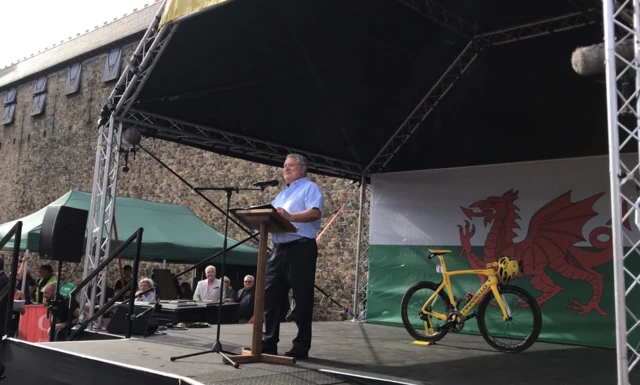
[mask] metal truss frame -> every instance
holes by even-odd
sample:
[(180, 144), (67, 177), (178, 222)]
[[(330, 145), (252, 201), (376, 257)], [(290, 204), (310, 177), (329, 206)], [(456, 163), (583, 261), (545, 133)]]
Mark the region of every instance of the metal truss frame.
[[(603, 0), (603, 18), (605, 51), (608, 129), (609, 145), (609, 160), (612, 224), (612, 234), (614, 282), (617, 367), (618, 385), (629, 385), (629, 373), (640, 361), (640, 353), (639, 346), (633, 346), (628, 337), (640, 324), (639, 315), (627, 306), (627, 298), (640, 283), (640, 276), (631, 271), (632, 260), (640, 257), (640, 242), (624, 231), (624, 222), (635, 215), (636, 225), (640, 216), (640, 199), (636, 192), (640, 185), (640, 161), (637, 153), (622, 160), (623, 149), (628, 148), (637, 151), (640, 147), (640, 0), (626, 0), (617, 11), (612, 0)], [(635, 43), (635, 58), (629, 61), (615, 51), (615, 46), (628, 39), (633, 39)], [(628, 26), (621, 16), (621, 10), (626, 10), (633, 14), (634, 26)], [(624, 202), (632, 208), (626, 213), (621, 213)], [(635, 83), (635, 87), (625, 87), (622, 83)], [(630, 246), (625, 253), (625, 243)]]
[(367, 182), (367, 178), (363, 176), (360, 183), (359, 214), (358, 222), (355, 269), (353, 308), (353, 322), (366, 322), (366, 304), (369, 275), (369, 263), (368, 252), (369, 248), (370, 210), (370, 186)]
[(510, 28), (490, 32), (478, 35), (476, 38), (487, 44), (494, 46), (525, 40), (536, 37), (548, 35), (559, 32), (566, 31), (587, 26), (595, 23), (590, 17), (583, 12), (573, 12), (565, 15), (533, 22)]
[[(155, 59), (161, 55), (174, 30), (170, 24), (158, 29), (164, 7), (163, 3), (135, 50), (102, 109), (98, 123), (99, 128), (92, 191), (84, 266), (83, 279), (96, 269), (104, 259), (109, 256), (113, 223), (121, 147), (122, 123), (114, 121), (116, 117), (126, 112), (130, 106), (136, 99), (141, 88), (154, 66)], [(103, 278), (95, 281), (82, 290), (79, 304), (81, 309), (85, 309), (85, 303), (90, 302), (87, 319), (93, 315), (96, 302), (96, 288), (100, 286), (102, 294), (106, 292), (106, 273)], [(104, 306), (105, 297), (100, 295), (99, 305)], [(81, 311), (79, 321), (84, 321), (85, 312)], [(102, 317), (99, 318), (97, 328), (101, 328)], [(92, 288), (90, 298), (88, 298), (88, 288)]]
[(430, 114), (442, 99), (458, 81), (478, 56), (478, 53), (473, 42), (469, 42), (458, 56), (414, 109), (369, 164), (366, 168), (365, 173), (372, 174), (382, 172), (383, 170), (414, 133), (420, 125)]
[(425, 17), (448, 29), (459, 36), (469, 40), (477, 34), (477, 25), (471, 23), (455, 13), (443, 6), (439, 2), (432, 0), (396, 0), (399, 2), (411, 8), (420, 13)]
[(477, 35), (470, 41), (429, 91), (389, 139), (365, 169), (365, 173), (372, 174), (382, 172), (402, 147), (412, 136), (421, 124), (431, 113), (443, 98), (460, 79), (477, 57), (484, 52), (486, 47), (495, 46), (559, 32), (586, 26), (595, 23), (582, 13), (577, 12), (561, 16), (542, 20), (502, 30)]
[(194, 146), (216, 152), (223, 152), (231, 154), (245, 155), (267, 161), (284, 161), (287, 154), (298, 153), (305, 156), (308, 160), (310, 169), (339, 177), (358, 180), (363, 173), (363, 167), (356, 163), (340, 160), (278, 144), (241, 135), (202, 125), (195, 124), (182, 120), (165, 117), (160, 115), (134, 109), (130, 109), (123, 116), (116, 119), (126, 125), (138, 128), (143, 135), (189, 144)]
[[(101, 242), (111, 238), (111, 228), (118, 171), (118, 162), (122, 129), (127, 126), (135, 126), (144, 134), (161, 139), (189, 145), (217, 152), (242, 155), (266, 161), (282, 160), (289, 152), (298, 152), (308, 157), (311, 170), (335, 176), (366, 181), (371, 174), (382, 172), (402, 147), (443, 98), (460, 79), (485, 48), (585, 26), (594, 22), (581, 13), (574, 13), (488, 33), (476, 34), (476, 27), (432, 0), (398, 0), (439, 24), (470, 40), (454, 61), (366, 167), (358, 164), (330, 158), (257, 139), (129, 108), (136, 99), (148, 72), (152, 71), (156, 59), (161, 53), (172, 32), (179, 24), (169, 23), (157, 30), (164, 5), (160, 7), (157, 15), (134, 54), (103, 109), (99, 126), (100, 131), (96, 154), (96, 163), (91, 204), (90, 239), (88, 243), (85, 264), (85, 277), (108, 252), (109, 242)], [(368, 282), (368, 256), (369, 212), (368, 208), (370, 191), (365, 183), (361, 183), (360, 216), (358, 226), (358, 241), (356, 253), (356, 272), (353, 303), (355, 319), (366, 320), (366, 302)], [(87, 298), (83, 292), (81, 307)]]

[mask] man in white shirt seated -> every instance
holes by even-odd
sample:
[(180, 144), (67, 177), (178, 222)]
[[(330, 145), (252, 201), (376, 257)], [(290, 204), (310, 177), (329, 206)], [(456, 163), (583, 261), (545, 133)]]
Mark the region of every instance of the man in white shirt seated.
[(193, 300), (200, 301), (211, 301), (218, 302), (220, 297), (221, 289), (222, 285), (220, 280), (216, 278), (216, 268), (211, 265), (206, 267), (205, 272), (207, 279), (198, 282), (197, 286), (194, 293)]

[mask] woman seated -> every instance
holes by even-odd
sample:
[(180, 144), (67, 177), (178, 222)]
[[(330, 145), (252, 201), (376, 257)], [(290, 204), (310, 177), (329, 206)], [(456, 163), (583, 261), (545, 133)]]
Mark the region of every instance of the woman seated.
[(236, 294), (233, 288), (231, 287), (229, 278), (225, 276), (223, 281), (224, 283), (223, 300), (226, 302), (233, 302)]
[(139, 281), (139, 289), (136, 293), (135, 298), (138, 301), (156, 301), (156, 296), (155, 292), (154, 283), (150, 278), (144, 278)]

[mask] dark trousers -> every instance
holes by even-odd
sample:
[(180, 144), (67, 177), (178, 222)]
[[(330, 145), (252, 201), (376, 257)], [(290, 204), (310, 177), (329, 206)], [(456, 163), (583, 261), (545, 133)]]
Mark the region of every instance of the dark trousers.
[(66, 341), (67, 335), (67, 328), (65, 325), (65, 327), (61, 329), (54, 332), (54, 341)]
[(289, 243), (274, 246), (267, 262), (266, 271), (265, 301), (264, 308), (265, 312), (264, 317), (265, 330), (263, 334), (263, 350), (276, 350), (279, 339), (280, 322), (289, 310), (289, 303), (288, 298), (289, 288), (293, 289), (293, 295), (296, 305), (294, 309), (295, 319), (299, 331), (292, 343), (295, 348), (302, 351), (309, 351), (311, 344), (313, 308), (314, 302), (314, 290), (317, 256), (317, 242), (313, 239), (306, 239), (301, 242), (296, 241)]

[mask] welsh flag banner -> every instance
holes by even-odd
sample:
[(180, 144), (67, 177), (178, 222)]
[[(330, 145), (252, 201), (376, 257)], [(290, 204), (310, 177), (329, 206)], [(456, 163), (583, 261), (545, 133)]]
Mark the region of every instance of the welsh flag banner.
[[(479, 269), (506, 254), (524, 262), (524, 272), (510, 283), (524, 288), (534, 296), (542, 309), (543, 323), (539, 340), (602, 347), (615, 347), (615, 326), (608, 157), (591, 157), (537, 162), (373, 175), (372, 181), (367, 322), (401, 326), (400, 305), (403, 294), (414, 283), (420, 281), (441, 282), (437, 259), (427, 260), (428, 248), (449, 249), (453, 252), (445, 257), (448, 270)], [(480, 278), (474, 275), (452, 277), (455, 296), (459, 297), (482, 286)], [(633, 214), (624, 224), (626, 253), (632, 244), (640, 240), (636, 219)], [(627, 298), (627, 304), (636, 314), (640, 314), (640, 283)], [(624, 264), (635, 275), (640, 274), (640, 255), (633, 253)], [(475, 320), (465, 322), (463, 333), (478, 333)], [(629, 334), (629, 343), (640, 344), (640, 329)], [(640, 193), (629, 183), (627, 194), (637, 200)], [(626, 214), (629, 205), (624, 203), (620, 210)], [(632, 277), (627, 275), (627, 288), (633, 283)], [(629, 318), (629, 326), (635, 322)]]

